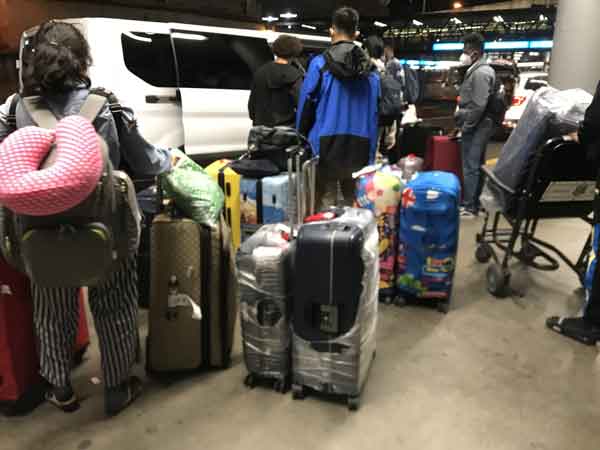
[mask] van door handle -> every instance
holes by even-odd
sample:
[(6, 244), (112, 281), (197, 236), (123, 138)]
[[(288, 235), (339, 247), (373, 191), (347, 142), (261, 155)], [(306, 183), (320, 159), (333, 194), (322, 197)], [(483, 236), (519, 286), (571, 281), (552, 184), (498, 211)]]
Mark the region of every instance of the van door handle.
[(146, 103), (150, 104), (167, 103), (172, 103), (177, 104), (178, 100), (177, 96), (161, 95), (148, 95), (145, 97)]

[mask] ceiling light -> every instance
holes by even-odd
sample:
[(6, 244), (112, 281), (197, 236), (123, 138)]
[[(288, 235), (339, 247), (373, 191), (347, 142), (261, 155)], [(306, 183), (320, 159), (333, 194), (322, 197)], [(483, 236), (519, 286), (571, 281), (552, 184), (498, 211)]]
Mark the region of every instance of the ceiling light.
[(504, 20), (502, 16), (500, 15), (498, 15), (493, 17), (494, 22), (499, 23), (505, 22), (504, 21)]
[(298, 17), (298, 14), (290, 12), (285, 12), (287, 13), (280, 14), (280, 16), (281, 18), (289, 20), (294, 19)]
[(544, 14), (540, 14), (539, 19), (539, 21), (544, 22), (548, 20), (548, 19)]
[(423, 26), (424, 24), (424, 23), (418, 20), (414, 19), (412, 21), (413, 25), (418, 26)]
[(453, 8), (455, 9), (459, 9), (463, 7), (463, 4), (461, 2), (457, 1), (453, 3)]
[(389, 26), (388, 25), (384, 23), (379, 21), (376, 21), (375, 20), (374, 25), (381, 28), (385, 28)]
[(315, 30), (317, 29), (317, 27), (310, 25), (305, 24), (301, 24), (301, 27), (306, 29)]
[(272, 23), (270, 22), (275, 22), (279, 20), (277, 17), (269, 15), (269, 16), (262, 17), (262, 21)]
[(457, 24), (462, 24), (463, 22), (459, 19), (456, 17), (454, 17), (450, 19), (451, 23), (452, 21), (453, 23), (459, 25)]

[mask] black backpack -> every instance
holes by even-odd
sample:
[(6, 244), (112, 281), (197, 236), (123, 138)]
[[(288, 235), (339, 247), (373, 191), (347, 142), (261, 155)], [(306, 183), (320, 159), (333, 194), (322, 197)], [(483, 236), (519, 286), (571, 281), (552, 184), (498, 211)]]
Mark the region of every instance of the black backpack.
[[(491, 118), (495, 125), (500, 125), (503, 123), (506, 113), (509, 107), (509, 102), (506, 95), (504, 85), (500, 79), (496, 75), (494, 85), (491, 93), (489, 97), (484, 116)], [(483, 64), (479, 67), (487, 66), (492, 67), (488, 64)]]
[(404, 111), (404, 87), (402, 83), (392, 76), (385, 74), (381, 75), (381, 96), (379, 106), (379, 117), (380, 125), (390, 125), (393, 121), (401, 118)]

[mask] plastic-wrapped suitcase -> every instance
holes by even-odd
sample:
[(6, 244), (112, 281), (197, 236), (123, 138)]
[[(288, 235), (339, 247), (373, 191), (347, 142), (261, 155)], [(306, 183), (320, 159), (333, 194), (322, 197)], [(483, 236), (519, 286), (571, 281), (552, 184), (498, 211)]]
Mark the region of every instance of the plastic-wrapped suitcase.
[(388, 165), (381, 168), (375, 166), (366, 168), (357, 174), (357, 196), (356, 203), (358, 207), (371, 210), (376, 217), (379, 236), (380, 278), (379, 293), (379, 298), (386, 303), (391, 303), (395, 295), (396, 288), (395, 277), (395, 268), (397, 256), (397, 219), (403, 184)]
[(206, 368), (226, 368), (230, 366), (237, 306), (238, 285), (234, 254), (229, 229), (223, 217), (217, 227), (213, 229), (176, 215), (173, 208), (171, 212), (159, 214), (153, 222), (151, 234), (151, 295), (147, 352), (147, 370), (154, 374), (191, 371)]
[(289, 387), (291, 336), (289, 317), (290, 301), (289, 265), (292, 246), (289, 241), (290, 228), (281, 224), (262, 226), (259, 231), (247, 239), (241, 246), (237, 256), (237, 262), (240, 285), (240, 314), (245, 365), (249, 373), (245, 380), (246, 386), (253, 387), (262, 380), (273, 381), (275, 390), (282, 393), (287, 391)]
[(242, 178), (240, 185), (241, 205), (242, 240), (244, 240), (257, 231), (261, 225), (281, 223), (289, 221), (289, 216), (288, 212), (289, 206), (289, 178), (287, 174), (283, 174), (277, 176), (267, 177), (259, 179)]
[[(12, 268), (0, 258), (0, 411), (8, 415), (25, 414), (31, 411), (44, 400), (45, 387), (43, 381), (39, 375), (39, 361), (33, 319), (33, 304), (30, 294), (30, 282), (26, 277)], [(75, 363), (80, 363), (89, 344), (89, 333), (83, 301), (80, 301), (80, 320), (73, 355)]]
[(458, 246), (460, 221), (459, 219), (460, 183), (456, 175), (445, 172), (423, 172), (414, 180), (408, 183), (402, 194), (402, 202), (398, 240), (397, 284), (399, 299), (411, 300), (415, 299), (436, 301), (440, 312), (448, 312), (451, 298)]
[(240, 192), (240, 186), (241, 176), (231, 169), (228, 165), (233, 161), (225, 159), (220, 159), (209, 165), (205, 170), (212, 178), (218, 182), (225, 195), (225, 218), (231, 230), (232, 243), (235, 250), (238, 249), (241, 243), (241, 215)]
[(375, 218), (371, 210), (347, 208), (341, 216), (330, 221), (306, 223), (300, 228), (296, 244), (296, 253), (294, 259), (293, 340), (292, 350), (293, 390), (295, 400), (304, 398), (307, 388), (320, 392), (345, 396), (352, 411), (359, 407), (361, 394), (375, 353), (379, 279), (378, 236)]
[(461, 148), (459, 140), (446, 136), (434, 136), (428, 144), (424, 167), (428, 171), (441, 171), (453, 173), (459, 178), (462, 187), (463, 181), (463, 170)]

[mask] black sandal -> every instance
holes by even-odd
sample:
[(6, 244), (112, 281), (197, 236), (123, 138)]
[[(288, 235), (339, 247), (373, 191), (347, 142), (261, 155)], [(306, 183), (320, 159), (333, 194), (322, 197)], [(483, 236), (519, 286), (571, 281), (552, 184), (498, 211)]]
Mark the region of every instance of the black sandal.
[(46, 393), (45, 397), (48, 402), (65, 413), (72, 413), (80, 409), (80, 405), (79, 400), (70, 386), (61, 388), (50, 386)]
[(105, 392), (105, 412), (108, 417), (114, 417), (131, 405), (142, 393), (142, 383), (139, 378), (132, 376), (125, 382), (114, 388), (107, 388)]
[(560, 334), (568, 337), (586, 345), (593, 346), (600, 342), (600, 326), (592, 324), (584, 318), (573, 318), (559, 317), (555, 316), (547, 319), (546, 324), (548, 328)]

